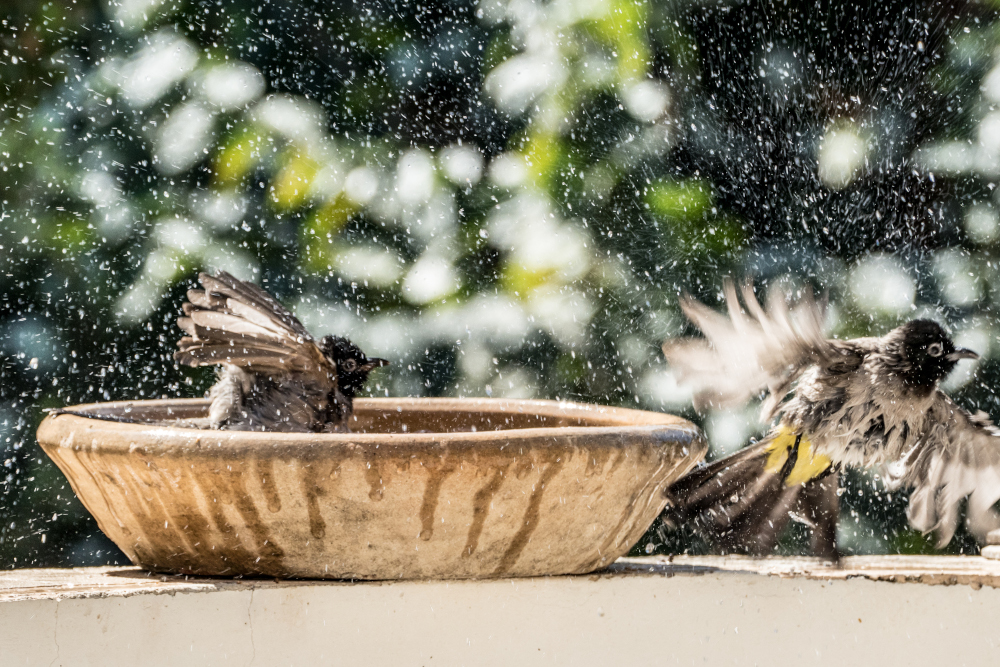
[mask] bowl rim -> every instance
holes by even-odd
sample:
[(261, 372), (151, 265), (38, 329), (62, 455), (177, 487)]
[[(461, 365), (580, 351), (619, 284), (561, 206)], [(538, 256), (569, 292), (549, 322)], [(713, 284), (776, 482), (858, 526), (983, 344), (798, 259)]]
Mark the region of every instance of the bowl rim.
[[(598, 416), (612, 424), (572, 426), (552, 426), (471, 431), (356, 433), (271, 432), (214, 430), (146, 423), (120, 422), (55, 412), (45, 417), (38, 429), (38, 442), (60, 446), (80, 446), (80, 437), (104, 435), (112, 437), (89, 438), (101, 449), (154, 447), (159, 450), (197, 446), (217, 452), (222, 444), (229, 453), (235, 448), (286, 447), (325, 445), (379, 445), (387, 448), (441, 445), (476, 445), (503, 440), (512, 445), (542, 439), (550, 441), (584, 440), (591, 444), (601, 441), (622, 445), (621, 436), (644, 436), (652, 440), (678, 442), (693, 446), (705, 439), (699, 428), (689, 421), (671, 414), (601, 405), (549, 399), (364, 397), (355, 399), (355, 412), (386, 410), (424, 412), (490, 411), (499, 415), (523, 413), (582, 418)], [(158, 399), (89, 403), (66, 407), (76, 413), (132, 406), (156, 407), (208, 405), (208, 399)]]

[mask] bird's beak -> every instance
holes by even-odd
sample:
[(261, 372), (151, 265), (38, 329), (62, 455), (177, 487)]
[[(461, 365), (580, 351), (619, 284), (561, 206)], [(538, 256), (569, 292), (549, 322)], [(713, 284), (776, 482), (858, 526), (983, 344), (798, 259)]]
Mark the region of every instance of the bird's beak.
[(963, 348), (960, 348), (945, 356), (948, 360), (957, 362), (962, 359), (979, 359), (979, 354), (971, 350)]
[(360, 365), (360, 370), (368, 372), (376, 368), (390, 365), (390, 361), (385, 359), (379, 358), (369, 358), (367, 363), (361, 366)]

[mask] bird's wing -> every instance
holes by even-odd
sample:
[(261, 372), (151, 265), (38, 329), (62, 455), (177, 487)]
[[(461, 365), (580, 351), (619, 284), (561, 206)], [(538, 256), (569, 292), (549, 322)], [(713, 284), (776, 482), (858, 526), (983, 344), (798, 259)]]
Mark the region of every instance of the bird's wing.
[(727, 280), (724, 288), (729, 316), (719, 313), (690, 297), (682, 297), (680, 305), (685, 314), (705, 335), (705, 339), (683, 339), (666, 341), (663, 348), (668, 363), (678, 374), (678, 380), (693, 388), (696, 410), (706, 406), (727, 407), (742, 405), (766, 389), (771, 393), (763, 407), (764, 420), (772, 418), (794, 381), (809, 367), (816, 364), (833, 367), (856, 368), (861, 359), (855, 346), (826, 339), (824, 333), (825, 303), (816, 301), (809, 292), (790, 309), (783, 294), (772, 294), (765, 313), (749, 284), (742, 289), (746, 310), (742, 310), (734, 283)]
[(932, 426), (924, 437), (899, 461), (887, 467), (887, 481), (891, 487), (912, 487), (907, 515), (911, 525), (924, 533), (935, 532), (939, 549), (949, 543), (956, 529), (961, 500), (969, 496), (966, 521), (971, 533), (981, 541), (989, 531), (1000, 527), (1000, 516), (992, 507), (1000, 498), (1000, 430), (990, 422), (985, 413), (970, 414), (939, 390), (926, 418)]
[(275, 375), (294, 372), (312, 376), (319, 384), (336, 382), (336, 369), (319, 348), (303, 325), (285, 308), (272, 297), (257, 286), (239, 280), (227, 273), (221, 272), (214, 277), (201, 272), (199, 280), (205, 289), (189, 289), (183, 308), (185, 316), (178, 319), (178, 326), (188, 334), (178, 341), (179, 350), (173, 355), (178, 362), (191, 366), (230, 364), (255, 372)]

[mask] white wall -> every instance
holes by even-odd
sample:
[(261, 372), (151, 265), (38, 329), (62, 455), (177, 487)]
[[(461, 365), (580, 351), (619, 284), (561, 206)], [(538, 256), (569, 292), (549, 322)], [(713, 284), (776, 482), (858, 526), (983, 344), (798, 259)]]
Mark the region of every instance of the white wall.
[[(0, 665), (394, 665), (754, 665), (1000, 665), (1000, 589), (978, 583), (947, 586), (876, 581), (837, 575), (837, 579), (761, 575), (741, 566), (724, 570), (699, 569), (712, 559), (678, 560), (672, 565), (641, 559), (617, 573), (594, 576), (455, 582), (348, 583), (197, 580), (160, 581), (127, 569), (0, 572)], [(988, 583), (997, 567), (980, 559), (963, 559), (985, 564)]]

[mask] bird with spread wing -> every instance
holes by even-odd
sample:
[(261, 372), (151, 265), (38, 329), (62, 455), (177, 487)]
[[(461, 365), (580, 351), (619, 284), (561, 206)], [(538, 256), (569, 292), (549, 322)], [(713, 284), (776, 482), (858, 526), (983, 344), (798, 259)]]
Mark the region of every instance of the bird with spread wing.
[(326, 336), (316, 341), (294, 315), (263, 289), (221, 271), (217, 275), (199, 274), (199, 281), (204, 289), (190, 289), (178, 325), (187, 335), (179, 340), (175, 359), (182, 364), (192, 366), (222, 365), (218, 379), (209, 392), (210, 404), (208, 425), (213, 428), (296, 432), (344, 430), (353, 406), (353, 396), (363, 388), (372, 369), (388, 364), (387, 360), (368, 357), (346, 338)]
[(812, 528), (812, 547), (815, 554), (836, 559), (839, 470), (849, 466), (881, 468), (889, 488), (911, 488), (907, 517), (914, 529), (935, 534), (938, 548), (948, 545), (956, 530), (961, 502), (967, 497), (967, 526), (980, 539), (1000, 525), (1000, 518), (992, 507), (1000, 497), (1000, 432), (983, 413), (969, 414), (937, 386), (961, 360), (978, 358), (974, 351), (957, 348), (945, 330), (933, 320), (919, 319), (904, 323), (881, 338), (829, 339), (824, 335), (825, 304), (807, 294), (792, 308), (783, 294), (774, 293), (765, 312), (750, 286), (742, 288), (744, 308), (731, 281), (725, 285), (726, 316), (688, 297), (681, 300), (682, 311), (704, 333), (705, 339), (675, 339), (664, 343), (664, 355), (681, 382), (692, 387), (696, 409), (736, 407), (766, 393), (762, 408), (763, 421), (774, 424), (765, 438), (731, 455), (692, 471), (669, 489), (665, 523), (671, 527), (691, 521), (723, 549), (761, 554), (770, 553), (791, 517)]

